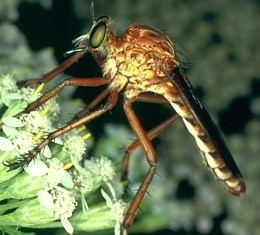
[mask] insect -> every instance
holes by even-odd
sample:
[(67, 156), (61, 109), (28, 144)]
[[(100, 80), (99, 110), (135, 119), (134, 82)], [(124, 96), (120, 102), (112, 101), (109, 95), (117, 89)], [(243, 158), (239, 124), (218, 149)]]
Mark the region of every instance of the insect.
[[(129, 155), (137, 147), (141, 146), (149, 166), (148, 170), (124, 217), (122, 229), (125, 233), (130, 225), (156, 171), (157, 158), (153, 147), (150, 141), (165, 129), (171, 123), (175, 120), (177, 116), (181, 117), (189, 132), (193, 136), (205, 163), (218, 180), (222, 181), (233, 195), (240, 196), (247, 190), (239, 170), (218, 130), (196, 94), (192, 86), (183, 71), (176, 55), (174, 46), (170, 39), (160, 31), (152, 27), (141, 24), (130, 24), (122, 35), (118, 36), (110, 30), (111, 21), (108, 17), (104, 16), (94, 20), (94, 7), (92, 3), (90, 9), (93, 20), (93, 24), (89, 32), (75, 40), (75, 49), (66, 54), (73, 54), (64, 62), (41, 78), (28, 81), (28, 83), (47, 83), (70, 66), (86, 53), (91, 53), (97, 63), (102, 68), (103, 77), (79, 78), (68, 78), (55, 86), (34, 102), (30, 103), (17, 117), (25, 113), (31, 112), (61, 91), (64, 87), (69, 86), (97, 87), (103, 85), (108, 85), (88, 106), (81, 111), (68, 123), (62, 127), (48, 134), (46, 138), (37, 146), (29, 152), (27, 156), (19, 161), (6, 164), (11, 171), (27, 164), (47, 145), (54, 139), (70, 130), (90, 121), (113, 109), (117, 103), (119, 94), (123, 94), (123, 108), (130, 125), (138, 140), (127, 146), (122, 168), (122, 180), (127, 178)], [(170, 104), (176, 113), (147, 133), (142, 127), (132, 107), (132, 103), (139, 101), (151, 103)], [(105, 99), (107, 100), (102, 106), (98, 105)]]

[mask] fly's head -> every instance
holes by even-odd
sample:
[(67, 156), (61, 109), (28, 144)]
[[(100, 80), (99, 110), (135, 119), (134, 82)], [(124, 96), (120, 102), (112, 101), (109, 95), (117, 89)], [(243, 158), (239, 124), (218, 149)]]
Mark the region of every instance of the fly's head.
[(100, 17), (96, 20), (94, 20), (92, 25), (88, 33), (85, 34), (80, 36), (72, 41), (74, 45), (75, 49), (72, 51), (67, 52), (67, 54), (74, 52), (86, 50), (93, 54), (97, 53), (101, 54), (103, 58), (106, 56), (107, 52), (107, 46), (106, 39), (109, 28), (111, 23), (110, 19), (106, 16), (101, 16), (103, 17)]

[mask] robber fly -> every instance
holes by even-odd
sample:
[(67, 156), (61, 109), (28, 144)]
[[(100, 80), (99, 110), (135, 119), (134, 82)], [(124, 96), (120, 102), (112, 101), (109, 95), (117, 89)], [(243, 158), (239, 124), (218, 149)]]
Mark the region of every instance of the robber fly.
[[(129, 155), (136, 147), (141, 146), (149, 166), (149, 170), (146, 174), (125, 215), (121, 230), (126, 232), (131, 224), (138, 208), (156, 171), (157, 158), (153, 147), (150, 141), (176, 119), (176, 113), (164, 122), (148, 132), (144, 130), (131, 106), (133, 102), (140, 101), (154, 103), (168, 103), (182, 119), (196, 143), (205, 163), (218, 180), (222, 181), (233, 195), (239, 196), (245, 192), (246, 188), (240, 172), (217, 128), (208, 114), (180, 66), (173, 43), (165, 34), (155, 28), (142, 24), (130, 24), (121, 36), (117, 35), (110, 30), (111, 21), (108, 17), (103, 16), (94, 21), (94, 13), (93, 4), (91, 4), (91, 13), (93, 20), (93, 24), (89, 32), (75, 40), (75, 49), (66, 54), (73, 54), (63, 63), (40, 79), (29, 80), (28, 84), (37, 82), (44, 83), (48, 82), (75, 62), (86, 53), (91, 53), (103, 72), (103, 77), (79, 78), (67, 78), (47, 92), (41, 97), (27, 106), (25, 110), (16, 116), (30, 112), (53, 97), (63, 88), (67, 86), (78, 86), (95, 87), (107, 84), (106, 88), (85, 108), (81, 111), (66, 125), (51, 133), (23, 159), (13, 163), (7, 164), (11, 171), (29, 163), (50, 141), (75, 128), (98, 117), (114, 108), (117, 104), (119, 93), (123, 94), (123, 108), (130, 125), (137, 138), (138, 139), (126, 148), (126, 153), (123, 163), (123, 178), (127, 176)], [(106, 98), (106, 102), (102, 106), (98, 105)]]

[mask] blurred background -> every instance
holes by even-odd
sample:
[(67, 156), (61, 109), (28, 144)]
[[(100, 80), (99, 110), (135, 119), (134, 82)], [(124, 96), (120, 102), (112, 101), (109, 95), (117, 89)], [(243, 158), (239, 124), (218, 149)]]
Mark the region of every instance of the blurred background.
[[(156, 27), (172, 38), (185, 63), (190, 65), (185, 70), (207, 109), (221, 131), (247, 183), (248, 191), (244, 198), (235, 198), (226, 191), (222, 184), (215, 181), (211, 174), (202, 163), (192, 138), (188, 134), (180, 120), (175, 123), (154, 142), (158, 157), (158, 173), (149, 191), (151, 197), (147, 197), (131, 230), (132, 234), (182, 234), (255, 235), (260, 234), (259, 220), (260, 216), (259, 184), (260, 174), (259, 150), (260, 130), (260, 31), (260, 2), (256, 0), (208, 0), (166, 0), (162, 1), (150, 0), (110, 0), (94, 0), (96, 17), (104, 15), (111, 17), (114, 23), (112, 29), (121, 35), (128, 24), (136, 22)], [(48, 62), (59, 63), (65, 60), (64, 53), (73, 48), (71, 41), (89, 30), (92, 23), (89, 14), (90, 1), (84, 0), (1, 0), (0, 7), (1, 36), (5, 34), (6, 40), (0, 39), (0, 49), (1, 74), (10, 71), (10, 67), (4, 65), (6, 60), (3, 55), (12, 53), (21, 40), (27, 41), (28, 45), (34, 56), (47, 48), (54, 58), (46, 57), (29, 62), (29, 72), (24, 72), (22, 80), (41, 75), (53, 66)], [(129, 128), (121, 106), (119, 104), (113, 111), (92, 122), (88, 126), (94, 136), (97, 143), (104, 138), (113, 138), (113, 130), (118, 131), (118, 127)], [(144, 127), (148, 130), (171, 114), (173, 110), (166, 106), (145, 104), (136, 104), (134, 108)], [(101, 70), (90, 56), (86, 55), (65, 72), (68, 76), (81, 77), (101, 76)], [(134, 157), (131, 163), (130, 176), (141, 180), (147, 169), (145, 159)], [(90, 102), (103, 88), (77, 88), (72, 97), (83, 99), (85, 103)], [(2, 26), (7, 23), (15, 25), (22, 34), (14, 39)], [(24, 63), (30, 56), (18, 53), (12, 59)], [(10, 43), (10, 51), (6, 51), (7, 46), (2, 43)], [(8, 64), (18, 65), (10, 59)], [(144, 166), (139, 172), (140, 165)]]

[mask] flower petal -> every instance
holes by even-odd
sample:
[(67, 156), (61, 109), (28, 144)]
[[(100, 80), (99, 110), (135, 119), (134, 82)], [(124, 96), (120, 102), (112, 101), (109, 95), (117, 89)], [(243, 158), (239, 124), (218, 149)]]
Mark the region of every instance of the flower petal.
[(0, 137), (0, 150), (3, 151), (12, 151), (14, 148), (14, 146), (11, 140), (8, 139), (3, 137)]
[(67, 233), (72, 234), (73, 234), (74, 229), (68, 219), (61, 219), (61, 222), (64, 228), (67, 232)]
[(51, 151), (48, 145), (44, 147), (40, 154), (47, 158), (48, 159), (50, 159), (52, 156)]
[(101, 193), (102, 195), (106, 201), (107, 206), (110, 208), (114, 207), (113, 206), (113, 202), (107, 193), (102, 189), (101, 188)]
[(2, 129), (6, 136), (11, 137), (18, 135), (18, 130), (17, 132), (16, 128), (10, 126), (4, 125), (2, 125)]
[(72, 188), (74, 187), (74, 182), (73, 182), (71, 174), (70, 174), (66, 171), (65, 171), (61, 181), (61, 184), (67, 188), (71, 189)]
[(48, 192), (44, 190), (40, 190), (38, 193), (38, 199), (41, 205), (45, 207), (45, 208), (52, 209), (54, 206), (53, 198), (51, 194)]
[(17, 118), (13, 117), (3, 117), (2, 120), (3, 123), (8, 126), (13, 127), (20, 127), (24, 126), (24, 123)]
[(46, 164), (40, 160), (38, 159), (34, 159), (34, 160), (29, 163), (29, 164), (25, 169), (25, 170), (29, 175), (36, 176), (41, 176), (47, 173), (48, 172), (48, 168)]

